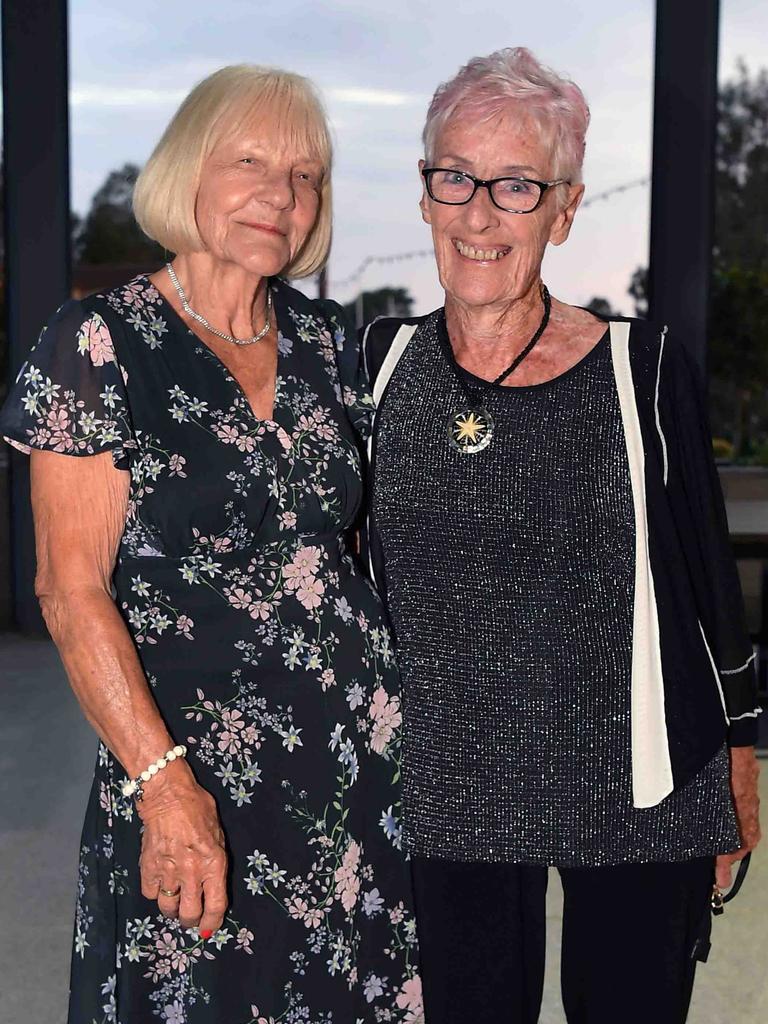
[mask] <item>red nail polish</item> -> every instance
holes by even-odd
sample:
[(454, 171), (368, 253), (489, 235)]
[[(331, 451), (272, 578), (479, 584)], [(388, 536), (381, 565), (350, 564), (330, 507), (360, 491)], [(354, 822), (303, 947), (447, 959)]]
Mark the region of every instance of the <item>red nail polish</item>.
[(213, 931), (208, 929), (200, 930), (199, 934), (202, 939), (206, 941), (212, 937)]

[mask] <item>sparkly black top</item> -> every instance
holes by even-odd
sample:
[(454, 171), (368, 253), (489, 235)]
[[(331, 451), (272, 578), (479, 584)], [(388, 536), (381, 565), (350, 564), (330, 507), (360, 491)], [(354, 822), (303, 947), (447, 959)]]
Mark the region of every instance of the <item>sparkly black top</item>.
[(657, 806), (640, 810), (631, 806), (630, 695), (634, 577), (634, 515), (625, 444), (607, 334), (581, 362), (549, 383), (524, 387), (485, 386), (486, 404), (495, 424), (491, 445), (474, 455), (457, 451), (448, 440), (448, 418), (466, 405), (440, 311), (420, 324), (391, 378), (378, 420), (373, 519), (384, 557), (388, 601), (404, 680), (406, 753), (404, 773), (407, 840), (414, 854), (452, 859), (583, 865), (691, 858), (732, 849), (739, 844), (729, 793), (727, 754), (723, 748), (696, 777)]

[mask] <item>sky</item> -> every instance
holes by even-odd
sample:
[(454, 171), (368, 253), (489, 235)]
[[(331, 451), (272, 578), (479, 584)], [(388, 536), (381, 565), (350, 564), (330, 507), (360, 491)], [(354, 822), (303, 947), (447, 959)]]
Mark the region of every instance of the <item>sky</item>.
[[(432, 257), (411, 257), (358, 270), (365, 259), (429, 251), (432, 237), (418, 210), (420, 138), (428, 102), (437, 85), (453, 76), (468, 59), (505, 46), (526, 45), (544, 62), (578, 82), (592, 110), (585, 167), (586, 197), (568, 241), (545, 257), (544, 280), (561, 300), (583, 305), (596, 295), (605, 297), (622, 313), (634, 312), (626, 289), (633, 269), (647, 263), (650, 188), (644, 183), (608, 198), (589, 200), (614, 187), (647, 179), (650, 174), (654, 0), (594, 0), (588, 3), (548, 0), (548, 4), (476, 1), (471, 5), (439, 0), (278, 0), (221, 0), (204, 4), (181, 0), (70, 0), (70, 62), (72, 207), (82, 215), (108, 173), (128, 161), (143, 164), (182, 98), (196, 82), (221, 66), (244, 62), (280, 66), (312, 78), (324, 96), (335, 138), (334, 241), (329, 267), (329, 295), (345, 303), (365, 288), (407, 286), (415, 300), (414, 313), (424, 313), (443, 303)], [(727, 79), (742, 56), (752, 68), (768, 65), (768, 4), (754, 0), (722, 0), (720, 76)]]

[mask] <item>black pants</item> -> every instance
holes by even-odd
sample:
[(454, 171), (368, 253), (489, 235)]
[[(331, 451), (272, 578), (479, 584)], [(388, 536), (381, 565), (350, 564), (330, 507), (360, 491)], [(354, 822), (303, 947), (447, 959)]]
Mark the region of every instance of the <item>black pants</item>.
[[(568, 1024), (682, 1024), (686, 1020), (696, 965), (690, 955), (706, 913), (713, 877), (713, 857), (672, 864), (644, 864), (609, 867), (559, 869), (564, 891), (561, 984)], [(417, 858), (412, 859), (427, 1024), (535, 1024), (539, 1017), (544, 977), (546, 868), (511, 864), (465, 863)]]

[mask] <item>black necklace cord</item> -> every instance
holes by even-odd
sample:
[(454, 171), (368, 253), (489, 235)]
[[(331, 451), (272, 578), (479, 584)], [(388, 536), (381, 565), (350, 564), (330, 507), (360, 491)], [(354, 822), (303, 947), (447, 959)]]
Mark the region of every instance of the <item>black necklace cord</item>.
[(442, 322), (444, 334), (444, 342), (452, 370), (456, 380), (470, 407), (482, 406), (484, 397), (488, 392), (488, 388), (500, 384), (511, 374), (530, 353), (543, 334), (548, 324), (551, 310), (551, 298), (547, 287), (542, 282), (541, 289), (541, 295), (544, 306), (543, 316), (538, 328), (531, 339), (510, 365), (495, 380), (481, 384), (477, 381), (469, 382), (465, 374), (456, 362), (452, 350), (444, 316)]
[(499, 385), (510, 375), (514, 372), (523, 360), (528, 356), (542, 336), (548, 325), (551, 311), (551, 299), (550, 294), (546, 286), (542, 282), (541, 289), (541, 295), (544, 306), (544, 312), (539, 327), (531, 339), (525, 347), (515, 358), (508, 368), (503, 371), (496, 379), (492, 381), (492, 385)]
[(482, 407), (483, 399), (490, 389), (504, 380), (519, 367), (522, 361), (531, 351), (547, 329), (552, 308), (552, 301), (547, 286), (542, 284), (541, 294), (544, 305), (544, 312), (541, 323), (536, 333), (522, 350), (514, 358), (508, 368), (493, 381), (481, 381), (474, 379), (470, 385), (466, 374), (457, 362), (445, 319), (445, 312), (443, 309), (438, 330), (447, 362), (456, 381), (470, 408)]

